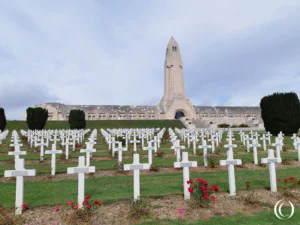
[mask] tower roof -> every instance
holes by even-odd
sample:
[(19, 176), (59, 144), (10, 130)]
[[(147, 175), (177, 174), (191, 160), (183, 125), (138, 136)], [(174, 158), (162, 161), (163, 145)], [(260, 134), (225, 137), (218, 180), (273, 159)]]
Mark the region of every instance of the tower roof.
[(168, 48), (171, 46), (178, 46), (178, 44), (174, 37), (172, 35), (171, 37), (168, 44)]

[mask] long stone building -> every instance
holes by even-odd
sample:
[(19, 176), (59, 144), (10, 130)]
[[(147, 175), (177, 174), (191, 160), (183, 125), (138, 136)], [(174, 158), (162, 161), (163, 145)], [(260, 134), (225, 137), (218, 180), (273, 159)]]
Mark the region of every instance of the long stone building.
[(194, 106), (186, 95), (183, 76), (183, 65), (181, 57), (179, 45), (173, 37), (171, 37), (166, 50), (166, 55), (164, 67), (164, 95), (157, 106), (148, 106), (142, 105), (138, 106), (120, 105), (67, 105), (59, 103), (46, 103), (33, 106), (34, 107), (42, 107), (47, 109), (49, 113), (49, 120), (68, 120), (70, 109), (82, 109), (86, 115), (86, 120), (135, 120), (174, 119), (180, 119), (187, 124), (193, 124), (199, 127), (213, 127), (219, 124), (226, 123), (232, 125), (246, 124), (250, 126), (262, 126), (261, 112), (260, 107), (243, 107), (219, 106), (215, 107), (211, 106)]

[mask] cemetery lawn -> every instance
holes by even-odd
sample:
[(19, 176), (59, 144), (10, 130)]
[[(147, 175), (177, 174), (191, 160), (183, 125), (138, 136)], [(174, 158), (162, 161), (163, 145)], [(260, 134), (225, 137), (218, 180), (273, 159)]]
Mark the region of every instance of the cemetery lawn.
[[(76, 200), (77, 192), (77, 180), (67, 180), (53, 181), (29, 181), (25, 182), (25, 200), (31, 207), (42, 206), (51, 206), (59, 204), (64, 204), (69, 200)], [(97, 178), (86, 178), (86, 193), (91, 194), (96, 198), (101, 200), (105, 204), (119, 201), (132, 199), (133, 193), (133, 176), (119, 175), (121, 176), (109, 176)], [(141, 174), (141, 195), (146, 197), (157, 198), (168, 195), (182, 195), (182, 171), (172, 173)], [(269, 170), (242, 170), (236, 169), (236, 180), (237, 190), (245, 190), (245, 181), (248, 180), (251, 182), (251, 187), (255, 189), (269, 189)], [(228, 192), (228, 180), (227, 171), (205, 172), (191, 172), (191, 177), (199, 177), (205, 179), (210, 183), (218, 184), (220, 192)], [(15, 196), (15, 180), (7, 177), (6, 182), (0, 182), (0, 202), (5, 207), (13, 207)], [(277, 177), (284, 179), (294, 175), (296, 179), (299, 169), (297, 168), (291, 168), (287, 169), (277, 169)]]
[[(169, 127), (173, 129), (176, 127), (180, 129), (181, 128), (185, 128), (181, 121), (177, 120), (95, 120), (93, 121), (86, 121), (86, 128), (93, 129), (98, 129), (104, 128), (102, 129), (113, 128), (161, 128), (165, 127), (167, 128)], [(70, 129), (68, 121), (47, 121), (45, 129)], [(18, 121), (12, 120), (14, 121), (7, 121), (7, 125), (6, 129), (11, 130), (15, 129), (16, 130), (22, 130), (20, 129), (28, 130), (28, 127), (26, 121)]]

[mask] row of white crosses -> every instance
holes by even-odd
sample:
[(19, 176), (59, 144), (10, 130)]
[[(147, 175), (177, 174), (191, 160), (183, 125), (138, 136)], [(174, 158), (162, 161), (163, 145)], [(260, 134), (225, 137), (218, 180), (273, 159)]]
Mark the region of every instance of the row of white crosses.
[[(22, 151), (18, 151), (17, 150), (18, 154), (10, 154), (15, 156), (15, 170), (8, 170), (4, 172), (4, 177), (16, 177), (16, 192), (15, 207), (16, 209), (15, 214), (22, 214), (22, 205), (24, 201), (24, 177), (29, 176), (36, 176), (36, 170), (29, 170), (25, 169), (24, 163), (24, 159), (20, 159), (18, 155), (22, 155)], [(79, 159), (79, 163), (78, 167), (74, 168), (68, 168), (68, 174), (78, 173), (78, 202), (79, 208), (81, 208), (84, 200), (84, 173), (95, 173), (95, 167), (91, 167), (85, 163), (85, 157), (80, 155)], [(55, 160), (56, 154), (62, 153), (62, 150), (56, 150), (56, 145), (52, 144), (52, 150), (46, 151), (46, 154), (52, 154), (51, 167), (51, 174), (55, 176)], [(16, 152), (16, 147), (18, 150), (20, 146), (17, 132), (13, 132), (12, 138), (13, 144)], [(93, 139), (95, 139), (95, 132), (91, 134), (92, 139), (89, 139), (89, 143)]]
[[(128, 144), (131, 143), (133, 144), (133, 151), (136, 152), (137, 150), (137, 144), (141, 144), (142, 149), (144, 149), (145, 145), (147, 146), (150, 141), (154, 144), (155, 150), (156, 152), (160, 145), (161, 139), (165, 130), (165, 128), (161, 129), (147, 128), (143, 129), (107, 129), (107, 131), (103, 129), (100, 130), (105, 139), (106, 143), (108, 144), (109, 150), (112, 150), (112, 154), (114, 157), (116, 150), (116, 146), (118, 143), (117, 139), (119, 138), (117, 137), (122, 137), (125, 141), (125, 147), (128, 151)], [(156, 131), (158, 135), (154, 135)], [(144, 142), (147, 141), (147, 143)]]
[(1, 131), (0, 129), (0, 144), (2, 144), (2, 143), (6, 138), (9, 132), (10, 131), (6, 130), (2, 132)]
[[(73, 152), (75, 149), (75, 145), (77, 140), (77, 143), (81, 143), (83, 141), (84, 137), (90, 130), (89, 129), (87, 130), (40, 130), (42, 131), (35, 130), (31, 130), (25, 131), (21, 130), (21, 132), (23, 136), (27, 136), (28, 143), (30, 143), (31, 148), (34, 144), (34, 147), (40, 147), (40, 161), (44, 161), (45, 147), (49, 147), (50, 141), (53, 141), (52, 147), (51, 151), (55, 151), (56, 150), (57, 142), (60, 141), (62, 146), (65, 146), (65, 153), (66, 159), (69, 159), (69, 146), (72, 145), (73, 147)], [(55, 146), (54, 148), (53, 146), (54, 144)]]

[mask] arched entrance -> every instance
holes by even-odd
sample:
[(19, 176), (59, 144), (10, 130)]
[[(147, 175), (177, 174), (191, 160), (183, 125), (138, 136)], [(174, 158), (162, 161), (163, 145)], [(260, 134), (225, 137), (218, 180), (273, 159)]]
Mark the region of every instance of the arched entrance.
[(186, 116), (185, 115), (182, 111), (177, 111), (175, 115), (175, 119), (179, 119)]

